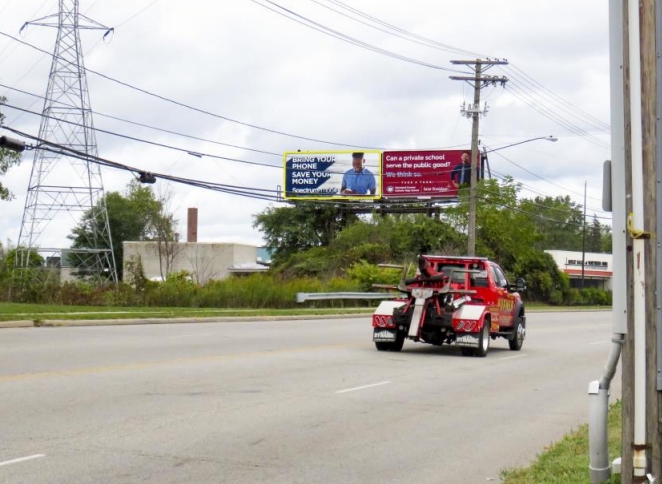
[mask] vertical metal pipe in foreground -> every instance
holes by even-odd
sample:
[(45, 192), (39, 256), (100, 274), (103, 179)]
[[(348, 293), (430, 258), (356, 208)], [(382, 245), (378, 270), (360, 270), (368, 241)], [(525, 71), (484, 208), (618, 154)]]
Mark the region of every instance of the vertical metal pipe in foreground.
[(608, 422), (609, 390), (611, 381), (615, 373), (624, 341), (624, 335), (615, 335), (612, 341), (612, 348), (601, 379), (589, 383), (589, 454), (590, 460), (589, 467), (591, 483), (598, 484), (608, 480), (611, 474), (608, 452)]
[(610, 201), (606, 201), (612, 212), (613, 270), (612, 286), (613, 300), (612, 320), (613, 342), (610, 354), (601, 379), (589, 383), (589, 446), (590, 462), (589, 466), (591, 483), (598, 484), (608, 480), (611, 474), (608, 459), (608, 430), (607, 419), (609, 403), (609, 387), (616, 370), (627, 329), (626, 224), (625, 143), (624, 75), (623, 70), (623, 0), (609, 0), (610, 35), (610, 80), (611, 102), (611, 144), (612, 148)]
[(604, 389), (599, 389), (599, 380), (594, 380), (589, 385), (589, 462), (590, 482), (593, 484), (599, 484), (604, 482), (610, 478), (611, 474), (610, 465), (608, 455), (608, 425), (607, 421), (608, 409), (609, 391)]

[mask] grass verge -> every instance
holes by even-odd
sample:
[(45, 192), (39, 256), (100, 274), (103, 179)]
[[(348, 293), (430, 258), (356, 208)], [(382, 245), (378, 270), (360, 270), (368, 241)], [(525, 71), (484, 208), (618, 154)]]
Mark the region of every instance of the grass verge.
[[(502, 484), (582, 484), (590, 482), (588, 464), (589, 466), (588, 425), (583, 425), (576, 430), (565, 436), (561, 441), (551, 445), (540, 454), (530, 467), (505, 470), (501, 474)], [(610, 462), (621, 454), (621, 403), (619, 400), (610, 407), (608, 418), (608, 429)], [(621, 480), (619, 474), (611, 478), (608, 484), (620, 484)]]
[[(373, 311), (374, 307), (322, 308), (259, 309), (162, 307), (109, 307), (11, 303), (0, 303), (0, 321), (25, 321), (61, 319), (66, 320), (89, 320), (145, 318), (226, 317), (252, 316), (327, 315), (364, 313), (368, 314)], [(602, 309), (606, 307), (562, 307), (539, 305), (527, 305), (527, 311), (568, 311)]]
[(370, 314), (375, 308), (316, 308), (278, 309), (217, 309), (213, 308), (131, 307), (105, 307), (49, 305), (9, 303), (0, 303), (0, 321), (69, 320), (93, 320), (116, 319), (153, 318), (178, 318), (189, 317), (193, 318), (214, 317), (263, 316), (302, 315), (326, 315), (363, 313)]

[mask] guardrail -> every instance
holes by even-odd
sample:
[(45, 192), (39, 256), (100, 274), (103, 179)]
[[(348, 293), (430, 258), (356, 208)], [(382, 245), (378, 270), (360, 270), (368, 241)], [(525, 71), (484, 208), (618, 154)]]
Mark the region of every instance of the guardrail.
[(394, 294), (384, 293), (350, 292), (343, 292), (323, 293), (297, 293), (297, 303), (302, 303), (307, 301), (324, 300), (336, 300), (349, 299), (370, 300), (393, 299), (398, 296)]

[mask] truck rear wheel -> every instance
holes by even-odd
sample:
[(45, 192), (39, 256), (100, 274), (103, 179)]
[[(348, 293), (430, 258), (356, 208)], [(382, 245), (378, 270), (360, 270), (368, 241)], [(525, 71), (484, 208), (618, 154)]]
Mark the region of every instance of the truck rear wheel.
[(485, 357), (488, 352), (490, 344), (490, 319), (485, 319), (482, 329), (479, 336), (479, 346), (475, 350), (474, 354), (479, 357)]
[(398, 332), (395, 342), (375, 342), (375, 346), (378, 351), (391, 351), (398, 352), (402, 350), (404, 343), (405, 338), (404, 333)]

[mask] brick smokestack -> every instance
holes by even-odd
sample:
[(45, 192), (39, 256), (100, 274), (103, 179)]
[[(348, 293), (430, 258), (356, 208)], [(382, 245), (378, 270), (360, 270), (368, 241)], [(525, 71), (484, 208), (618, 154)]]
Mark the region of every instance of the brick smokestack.
[(187, 219), (187, 242), (197, 242), (198, 228), (198, 208), (188, 208)]

